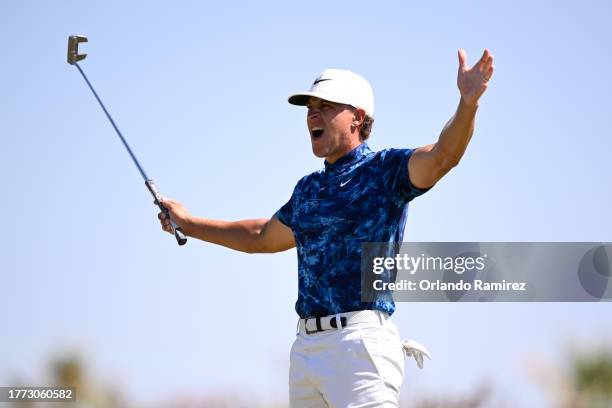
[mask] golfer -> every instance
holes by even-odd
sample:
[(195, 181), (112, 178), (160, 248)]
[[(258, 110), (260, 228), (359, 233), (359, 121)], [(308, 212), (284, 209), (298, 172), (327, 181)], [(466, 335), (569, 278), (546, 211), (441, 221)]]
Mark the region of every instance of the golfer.
[[(486, 89), (494, 69), (492, 56), (487, 49), (474, 67), (468, 68), (466, 51), (459, 49), (459, 66), (457, 82), (461, 97), (455, 115), (448, 121), (436, 143), (413, 149), (390, 149), (374, 152), (366, 145), (374, 120), (374, 105), (372, 88), (364, 78), (347, 70), (327, 69), (313, 82), (310, 91), (290, 96), (289, 103), (308, 107), (306, 120), (314, 156), (325, 159), (323, 168), (298, 180), (290, 199), (272, 217), (231, 222), (194, 217), (178, 202), (164, 198), (163, 203), (168, 209), (170, 216), (186, 235), (247, 253), (273, 253), (297, 247), (299, 284), (296, 310), (299, 317), (297, 335), (291, 350), (289, 379), (291, 407), (398, 407), (400, 390), (404, 374), (404, 352), (410, 350), (420, 365), (427, 350), (402, 344), (396, 326), (389, 318), (395, 309), (392, 297), (383, 295), (371, 303), (361, 300), (361, 242), (402, 242), (409, 201), (424, 193), (459, 163), (472, 136), (479, 99)], [(165, 231), (171, 232), (170, 220), (161, 212), (159, 218)]]

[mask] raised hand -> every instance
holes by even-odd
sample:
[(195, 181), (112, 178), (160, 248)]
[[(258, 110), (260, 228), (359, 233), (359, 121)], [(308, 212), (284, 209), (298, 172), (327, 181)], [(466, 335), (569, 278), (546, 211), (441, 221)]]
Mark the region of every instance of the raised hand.
[(464, 49), (458, 49), (459, 65), (457, 83), (462, 98), (465, 103), (470, 106), (476, 106), (480, 97), (488, 87), (488, 83), (492, 76), (494, 71), (494, 57), (490, 53), (488, 49), (485, 50), (481, 58), (473, 67), (469, 68), (467, 64), (467, 55)]

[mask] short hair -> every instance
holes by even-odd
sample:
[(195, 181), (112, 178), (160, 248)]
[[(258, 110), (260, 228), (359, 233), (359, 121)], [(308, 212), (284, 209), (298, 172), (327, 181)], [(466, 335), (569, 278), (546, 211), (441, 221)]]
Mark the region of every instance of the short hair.
[(361, 126), (359, 135), (361, 140), (364, 141), (368, 139), (370, 135), (372, 129), (373, 121), (374, 123), (374, 118), (366, 114), (366, 115)]

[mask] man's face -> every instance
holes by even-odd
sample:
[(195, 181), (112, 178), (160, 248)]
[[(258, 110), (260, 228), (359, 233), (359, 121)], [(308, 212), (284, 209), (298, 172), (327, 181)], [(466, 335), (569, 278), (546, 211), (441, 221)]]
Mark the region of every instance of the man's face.
[(354, 108), (348, 105), (330, 102), (315, 97), (311, 97), (308, 104), (307, 123), (311, 140), (313, 153), (318, 157), (322, 158), (326, 158), (329, 162), (333, 162), (360, 144), (358, 130), (355, 131), (354, 123), (355, 117)]

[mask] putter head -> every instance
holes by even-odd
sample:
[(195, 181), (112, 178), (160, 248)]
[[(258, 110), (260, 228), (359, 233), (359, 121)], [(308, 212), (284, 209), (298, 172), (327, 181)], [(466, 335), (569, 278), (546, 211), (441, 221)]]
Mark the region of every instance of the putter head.
[(88, 38), (84, 36), (74, 35), (70, 35), (68, 41), (67, 62), (73, 66), (77, 61), (84, 60), (87, 54), (78, 54), (78, 44), (82, 42), (88, 42)]

